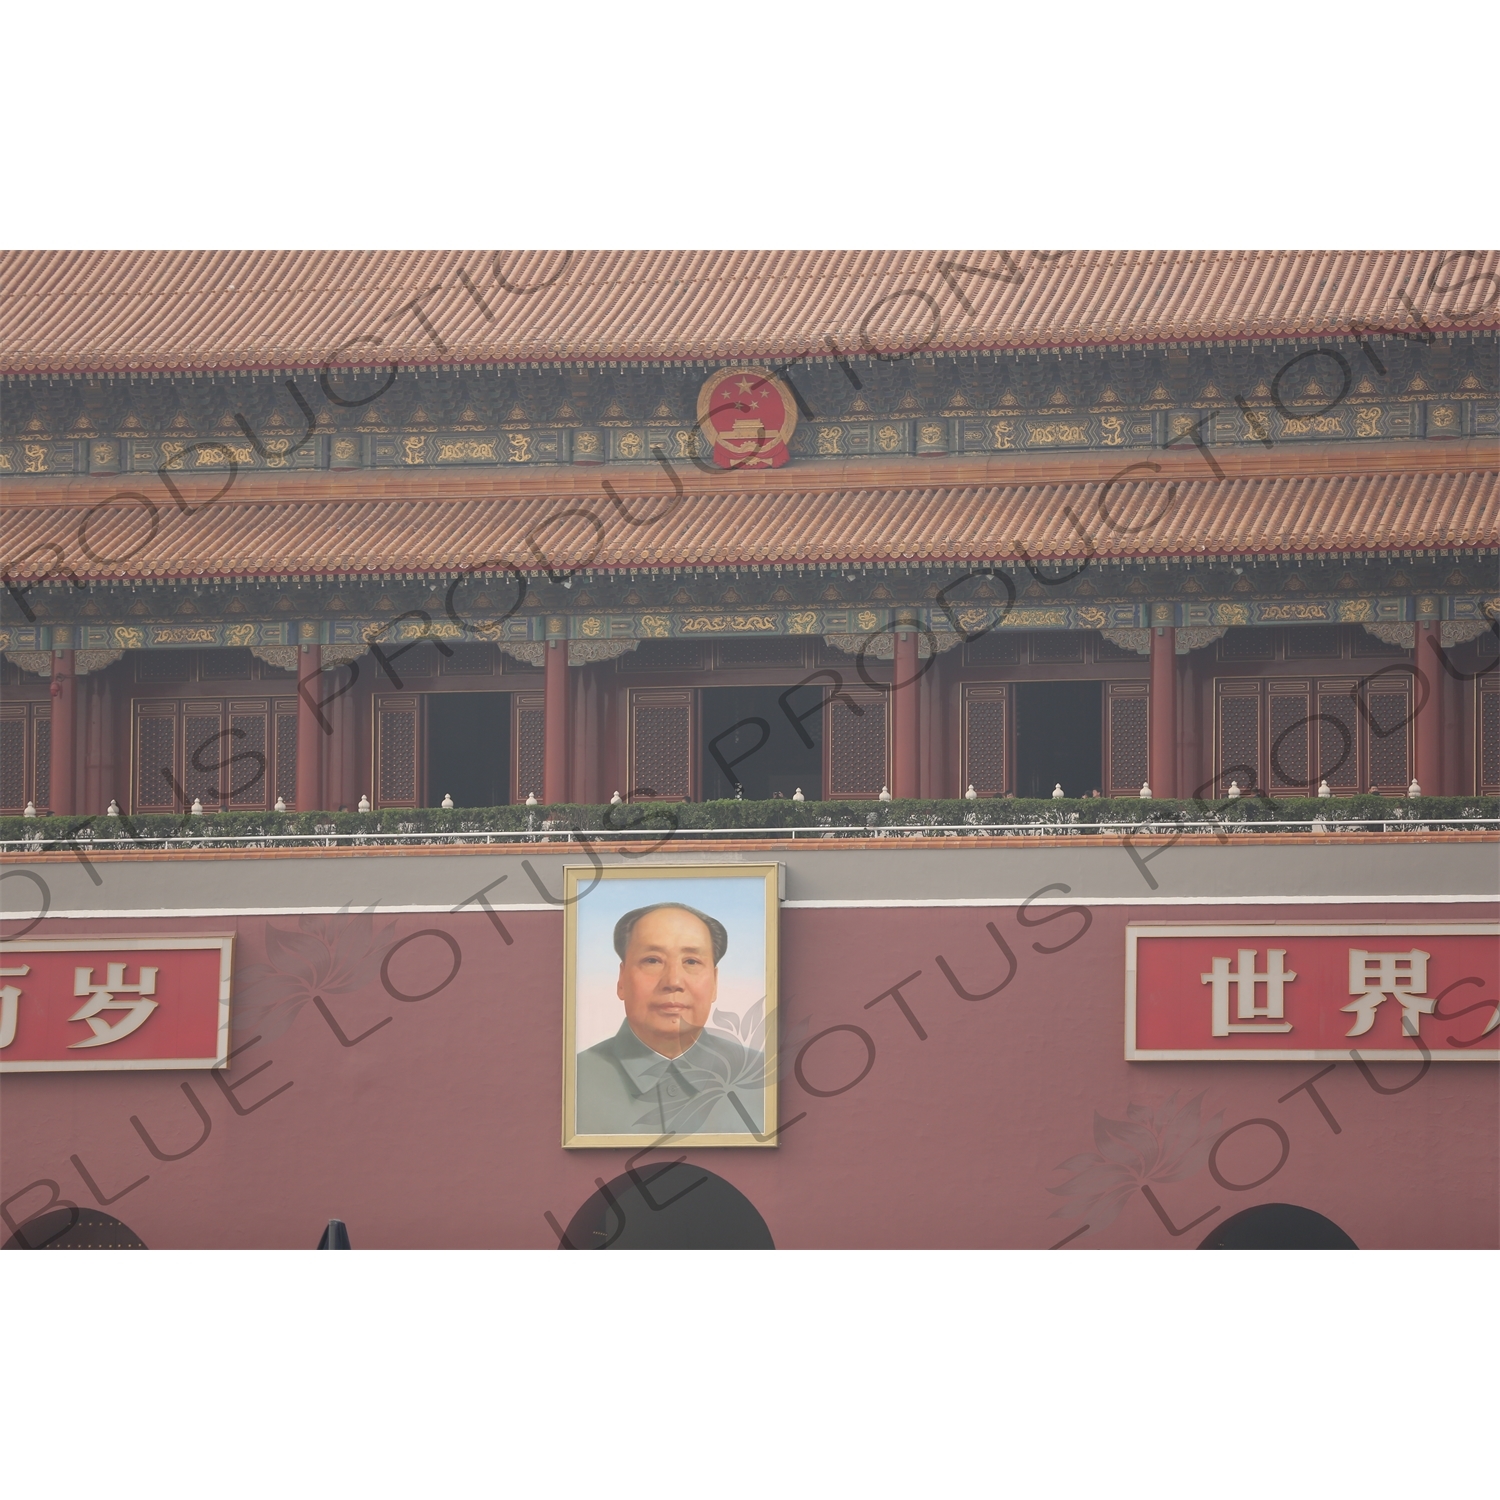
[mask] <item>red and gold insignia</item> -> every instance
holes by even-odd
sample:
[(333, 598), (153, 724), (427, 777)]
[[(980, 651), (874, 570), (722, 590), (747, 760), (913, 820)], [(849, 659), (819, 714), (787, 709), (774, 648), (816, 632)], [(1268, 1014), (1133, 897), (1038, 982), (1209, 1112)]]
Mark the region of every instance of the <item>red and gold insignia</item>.
[(734, 368), (717, 372), (701, 388), (698, 400), (698, 426), (709, 444), (714, 462), (725, 469), (776, 468), (788, 462), (788, 446), (797, 422), (796, 403), (788, 386), (764, 369)]

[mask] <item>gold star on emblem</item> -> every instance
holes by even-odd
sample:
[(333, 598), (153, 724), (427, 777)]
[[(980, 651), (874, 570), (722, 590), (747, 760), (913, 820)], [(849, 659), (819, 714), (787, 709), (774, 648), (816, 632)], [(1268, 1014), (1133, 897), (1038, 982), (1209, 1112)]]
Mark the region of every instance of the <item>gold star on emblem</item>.
[(748, 392), (754, 388), (754, 382), (743, 376), (736, 384), (738, 389), (742, 392)]

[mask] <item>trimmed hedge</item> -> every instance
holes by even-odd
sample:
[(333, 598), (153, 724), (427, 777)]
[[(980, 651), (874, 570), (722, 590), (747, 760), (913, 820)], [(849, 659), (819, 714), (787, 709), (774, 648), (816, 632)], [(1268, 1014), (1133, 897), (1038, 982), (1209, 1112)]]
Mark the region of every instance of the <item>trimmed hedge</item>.
[(1206, 820), (1232, 826), (1306, 822), (1320, 817), (1330, 822), (1355, 821), (1381, 828), (1406, 822), (1429, 826), (1453, 820), (1500, 817), (1500, 798), (1427, 797), (1412, 799), (1363, 795), (1333, 799), (1244, 797), (1214, 802), (1123, 799), (1049, 799), (913, 800), (797, 803), (787, 800), (524, 807), (395, 809), (369, 813), (209, 813), (199, 816), (144, 814), (131, 817), (0, 817), (0, 843), (29, 845), (126, 839), (210, 842), (226, 839), (304, 838), (314, 842), (331, 834), (362, 837), (376, 843), (391, 835), (529, 833), (541, 838), (571, 830), (660, 837), (676, 829), (758, 830), (799, 828), (857, 832), (874, 829), (914, 831), (924, 826), (967, 825), (977, 830), (1004, 825), (1029, 825), (1039, 832), (1092, 823), (1173, 824)]

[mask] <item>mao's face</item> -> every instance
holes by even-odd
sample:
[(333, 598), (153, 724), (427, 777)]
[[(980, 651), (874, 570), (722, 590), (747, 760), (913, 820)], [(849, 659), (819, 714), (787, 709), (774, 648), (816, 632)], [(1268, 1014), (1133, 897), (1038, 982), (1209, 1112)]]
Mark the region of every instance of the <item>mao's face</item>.
[(717, 976), (710, 932), (702, 920), (679, 908), (662, 908), (641, 918), (632, 929), (616, 990), (624, 1005), (627, 1020), (638, 1038), (666, 1056), (677, 1056), (694, 1042), (706, 1024), (716, 998)]

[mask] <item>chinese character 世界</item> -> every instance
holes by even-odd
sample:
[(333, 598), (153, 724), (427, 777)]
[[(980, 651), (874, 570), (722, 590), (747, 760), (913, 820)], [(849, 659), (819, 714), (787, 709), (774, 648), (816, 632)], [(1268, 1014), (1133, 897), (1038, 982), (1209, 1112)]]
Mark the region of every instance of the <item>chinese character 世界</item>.
[[(1213, 957), (1211, 972), (1200, 975), (1202, 983), (1211, 984), (1212, 1010), (1212, 1035), (1218, 1038), (1240, 1033), (1286, 1033), (1292, 1030), (1291, 1023), (1285, 1021), (1285, 985), (1297, 978), (1296, 973), (1284, 969), (1285, 950), (1268, 950), (1267, 967), (1264, 973), (1255, 972), (1256, 950), (1239, 949), (1237, 953), (1238, 969), (1231, 973), (1229, 957)], [(1232, 984), (1236, 992), (1236, 1019), (1240, 1024), (1231, 1023), (1229, 1016), (1229, 991)], [(1264, 984), (1266, 988), (1265, 1005), (1256, 1005), (1256, 984)]]
[(1358, 997), (1341, 1008), (1356, 1014), (1356, 1023), (1346, 1034), (1352, 1037), (1368, 1033), (1374, 1022), (1376, 1009), (1387, 998), (1394, 997), (1402, 1007), (1402, 1029), (1404, 1036), (1419, 1036), (1420, 1015), (1433, 1013), (1437, 1000), (1422, 993), (1428, 988), (1427, 965), (1430, 955), (1420, 950), (1398, 953), (1376, 953), (1352, 948), (1349, 954), (1349, 993)]
[[(0, 1049), (9, 1046), (14, 1039), (18, 1016), (18, 1003), (22, 992), (19, 987), (7, 984), (0, 988)], [(15, 968), (0, 968), (0, 978), (25, 977), (29, 972), (29, 965)]]
[[(93, 968), (75, 967), (75, 997), (89, 997), (88, 1002), (70, 1017), (70, 1021), (87, 1021), (94, 1034), (91, 1038), (70, 1044), (72, 1048), (91, 1048), (115, 1042), (137, 1030), (157, 1006), (158, 1002), (149, 998), (155, 991), (157, 968), (141, 966), (139, 983), (133, 985), (125, 983), (125, 963), (108, 963), (106, 983), (96, 986), (92, 980)], [(107, 1010), (119, 1010), (129, 1013), (112, 1026), (100, 1014)], [(116, 999), (116, 995), (135, 995), (135, 999)]]

